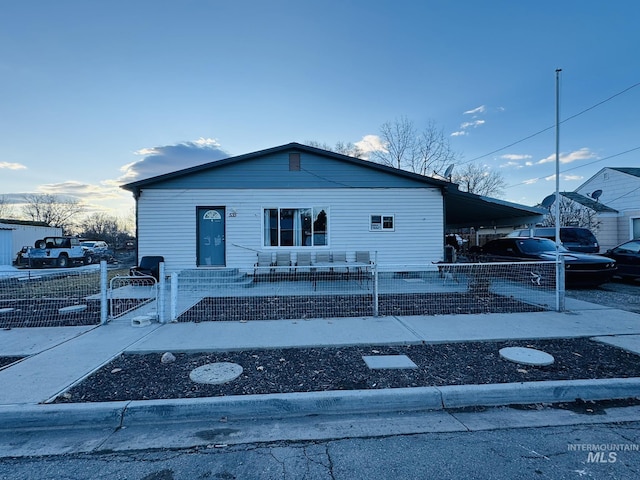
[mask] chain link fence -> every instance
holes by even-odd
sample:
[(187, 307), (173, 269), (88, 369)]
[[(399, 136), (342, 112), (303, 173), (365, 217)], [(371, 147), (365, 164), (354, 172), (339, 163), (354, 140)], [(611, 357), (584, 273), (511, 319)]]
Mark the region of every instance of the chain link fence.
[(383, 271), (373, 263), (308, 266), (271, 266), (265, 269), (243, 272), (236, 269), (201, 269), (185, 270), (166, 276), (162, 265), (159, 281), (149, 277), (129, 277), (128, 270), (107, 272), (104, 262), (99, 269), (85, 270), (60, 269), (14, 278), (0, 279), (0, 328), (93, 325), (117, 319), (130, 321), (143, 315), (162, 322), (245, 321), (399, 315), (433, 315), (528, 312), (556, 309), (555, 262), (523, 262), (519, 263), (465, 263), (385, 266)]
[(100, 324), (101, 312), (101, 269), (93, 268), (89, 270), (62, 269), (46, 270), (36, 273), (29, 271), (25, 275), (10, 277), (0, 277), (0, 328), (73, 326), (94, 325)]
[(452, 264), (386, 266), (384, 271), (378, 271), (375, 264), (368, 265), (329, 267), (271, 267), (259, 273), (242, 273), (235, 270), (215, 271), (188, 270), (173, 274), (171, 279), (170, 320), (181, 322), (271, 320), (390, 315), (429, 315), (526, 312), (555, 309), (555, 262), (525, 262), (524, 263)]

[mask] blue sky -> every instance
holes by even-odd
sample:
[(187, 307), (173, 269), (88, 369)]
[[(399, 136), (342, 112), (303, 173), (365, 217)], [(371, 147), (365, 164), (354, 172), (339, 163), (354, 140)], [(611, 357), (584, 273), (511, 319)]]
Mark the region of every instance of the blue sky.
[(28, 192), (76, 196), (93, 208), (120, 215), (134, 205), (129, 193), (118, 188), (119, 184), (227, 156), (242, 154), (291, 142), (355, 143), (378, 133), (382, 124), (405, 116), (422, 129), (432, 120), (443, 131), (464, 162), (478, 160), (501, 172), (507, 184), (505, 199), (530, 206), (554, 191), (555, 129), (515, 143), (555, 124), (555, 69), (562, 68), (560, 86), (561, 120), (595, 107), (561, 125), (561, 190), (573, 190), (603, 167), (640, 166), (640, 139), (637, 112), (640, 102), (639, 28), (640, 2), (592, 0), (482, 1), (327, 0), (323, 1), (195, 0), (172, 1), (0, 0), (0, 195), (13, 200)]

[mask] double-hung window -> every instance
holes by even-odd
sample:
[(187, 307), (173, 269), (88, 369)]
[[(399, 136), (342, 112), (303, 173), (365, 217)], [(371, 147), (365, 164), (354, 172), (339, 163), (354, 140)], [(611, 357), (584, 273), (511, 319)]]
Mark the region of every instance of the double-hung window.
[(264, 215), (263, 232), (264, 246), (279, 247), (286, 247), (297, 246), (306, 247), (327, 245), (328, 233), (328, 207), (308, 207), (304, 208), (264, 208)]

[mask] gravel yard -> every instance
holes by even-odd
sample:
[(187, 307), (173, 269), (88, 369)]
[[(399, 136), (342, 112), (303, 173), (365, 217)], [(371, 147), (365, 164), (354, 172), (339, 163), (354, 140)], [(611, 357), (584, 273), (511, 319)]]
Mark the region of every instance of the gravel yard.
[(630, 311), (636, 313), (640, 313), (640, 281), (630, 282), (626, 282), (615, 280), (604, 284), (596, 288), (586, 289), (576, 289), (566, 290), (566, 297), (572, 298), (619, 309)]
[[(632, 377), (640, 376), (640, 363), (637, 356), (620, 349), (582, 338), (572, 339), (496, 342), (477, 342), (425, 345), (338, 347), (340, 348), (281, 349), (193, 354), (175, 353), (175, 361), (168, 363), (161, 362), (162, 352), (142, 355), (123, 354), (57, 399), (57, 403), (208, 397), (213, 396), (365, 389), (522, 382), (556, 380)], [(244, 371), (239, 377), (227, 383), (215, 385), (197, 383), (188, 378), (192, 369), (215, 362), (230, 362), (240, 365)], [(556, 361), (550, 366), (536, 367), (516, 364), (500, 357), (499, 349), (508, 346), (517, 346), (535, 348), (553, 355)], [(405, 355), (416, 364), (418, 368), (406, 369), (370, 369), (365, 363), (362, 356)]]

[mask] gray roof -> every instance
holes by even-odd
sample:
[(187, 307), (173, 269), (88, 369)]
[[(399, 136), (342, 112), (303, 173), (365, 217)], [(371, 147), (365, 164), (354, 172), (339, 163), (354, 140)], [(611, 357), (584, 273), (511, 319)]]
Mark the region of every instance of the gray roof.
[(628, 167), (630, 168), (624, 167), (611, 167), (612, 170), (614, 170), (630, 175), (638, 177), (640, 177), (640, 168), (636, 168)]
[(591, 209), (599, 213), (617, 213), (618, 211), (594, 200), (588, 197), (582, 195), (575, 192), (560, 192), (560, 195), (582, 205)]
[(437, 188), (443, 192), (445, 204), (446, 226), (450, 228), (493, 226), (510, 226), (537, 222), (547, 211), (536, 207), (530, 207), (460, 191), (457, 184), (368, 161), (297, 143), (290, 143), (285, 145), (251, 153), (219, 160), (122, 185), (121, 188), (133, 192), (136, 199), (141, 189), (174, 182), (186, 176), (195, 176), (212, 170), (274, 154), (286, 152), (305, 152), (373, 171), (384, 173), (391, 180), (401, 178), (415, 183)]

